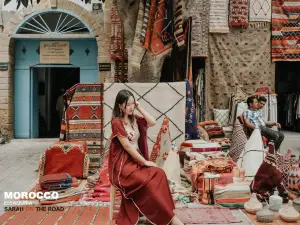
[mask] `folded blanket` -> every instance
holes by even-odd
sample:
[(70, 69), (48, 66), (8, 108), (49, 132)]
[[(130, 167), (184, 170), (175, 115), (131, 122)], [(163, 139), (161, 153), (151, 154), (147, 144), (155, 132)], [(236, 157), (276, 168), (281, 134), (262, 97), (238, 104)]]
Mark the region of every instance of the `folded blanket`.
[(67, 173), (60, 173), (58, 174), (50, 174), (40, 177), (39, 182), (42, 189), (51, 190), (59, 190), (68, 188), (72, 187), (72, 177)]

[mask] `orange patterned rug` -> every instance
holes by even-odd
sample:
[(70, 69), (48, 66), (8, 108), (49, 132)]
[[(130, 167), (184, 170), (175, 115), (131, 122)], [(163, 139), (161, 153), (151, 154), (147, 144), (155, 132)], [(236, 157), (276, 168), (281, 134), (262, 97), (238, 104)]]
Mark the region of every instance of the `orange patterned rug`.
[(14, 212), (10, 211), (6, 212), (0, 216), (0, 224), (14, 224), (33, 225), (37, 224), (42, 225), (51, 225), (55, 224), (60, 225), (71, 225), (69, 224), (78, 225), (88, 225), (92, 224), (99, 225), (115, 225), (115, 221), (109, 221), (109, 207), (99, 207), (83, 206), (81, 207), (75, 206), (71, 207), (64, 207), (64, 211), (59, 212), (47, 211), (27, 211), (31, 207), (23, 207), (24, 211)]

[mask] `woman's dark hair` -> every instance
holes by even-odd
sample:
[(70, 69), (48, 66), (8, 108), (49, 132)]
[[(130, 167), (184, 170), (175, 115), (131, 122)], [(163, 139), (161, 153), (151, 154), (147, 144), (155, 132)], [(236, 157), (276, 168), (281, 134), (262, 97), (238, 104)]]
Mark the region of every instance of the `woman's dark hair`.
[[(124, 89), (124, 90), (119, 91), (119, 92), (116, 97), (115, 104), (113, 110), (112, 117), (115, 118), (123, 118), (124, 115), (119, 106), (125, 103), (125, 107), (126, 106), (129, 99), (131, 96), (134, 100), (135, 103), (135, 98), (133, 94), (129, 91)], [(133, 124), (134, 118), (134, 116), (133, 115), (129, 115), (129, 118)]]

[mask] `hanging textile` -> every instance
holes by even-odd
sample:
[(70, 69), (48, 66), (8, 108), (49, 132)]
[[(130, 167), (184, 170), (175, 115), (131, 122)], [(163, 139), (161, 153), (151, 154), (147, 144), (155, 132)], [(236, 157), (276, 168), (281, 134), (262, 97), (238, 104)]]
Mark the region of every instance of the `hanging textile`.
[[(206, 99), (206, 116), (208, 120), (212, 118), (212, 108), (226, 109), (228, 106), (230, 95), (233, 89), (239, 86), (244, 90), (248, 90), (246, 94), (253, 94), (262, 83), (267, 86), (271, 87), (273, 89), (275, 85), (275, 64), (271, 64), (271, 55), (268, 53), (271, 51), (270, 40), (270, 27), (265, 27), (261, 29), (257, 29), (248, 25), (248, 28), (242, 29), (232, 28), (230, 33), (226, 34), (226, 38), (222, 35), (214, 34), (210, 34), (209, 43), (209, 56), (206, 60)], [(235, 120), (231, 120), (232, 124)]]
[(124, 55), (126, 59), (128, 54), (126, 47), (124, 50), (124, 54), (122, 51), (123, 40), (122, 39), (123, 37), (122, 32), (124, 32), (122, 26), (123, 26), (120, 18), (118, 14), (117, 8), (114, 2), (115, 1), (112, 1), (111, 6), (111, 28), (110, 47), (110, 55), (111, 59), (116, 60), (122, 60)]
[(300, 94), (298, 93), (289, 93), (291, 94), (286, 94), (284, 98), (284, 111), (282, 112), (284, 115), (284, 119), (285, 117), (284, 123), (281, 125), (285, 128), (289, 130), (298, 131), (300, 131), (299, 125), (300, 119)]
[(186, 82), (186, 105), (185, 124), (185, 140), (191, 140), (200, 139), (200, 135), (199, 130), (197, 126), (198, 122), (197, 124), (196, 114), (193, 96), (193, 91), (191, 87), (190, 83), (187, 79)]
[(173, 0), (163, 0), (165, 3), (165, 14), (163, 18), (163, 27), (161, 32), (161, 36), (162, 42), (166, 45), (172, 44), (173, 40), (174, 29), (173, 18)]
[(150, 51), (155, 56), (159, 55), (168, 50), (171, 50), (172, 42), (172, 35), (168, 32), (172, 32), (172, 17), (168, 16), (168, 14), (172, 13), (172, 9), (167, 9), (167, 2), (164, 0), (155, 1), (157, 0), (151, 0), (149, 16), (146, 33), (145, 37), (145, 41), (143, 44), (144, 48)]
[(128, 63), (127, 61), (123, 62), (123, 65), (122, 62), (118, 60), (119, 61), (115, 61), (114, 66), (115, 64), (114, 72), (115, 76), (114, 77), (114, 82), (118, 82), (116, 83), (122, 82), (120, 83), (128, 82)]
[(209, 32), (212, 33), (229, 33), (228, 18), (228, 6), (229, 0), (210, 0), (210, 4), (209, 21)]
[(300, 30), (298, 17), (300, 8), (298, 1), (274, 0), (272, 2), (272, 61), (300, 61), (299, 46), (298, 48)]
[(190, 16), (187, 21), (187, 24), (185, 30), (185, 42), (187, 50), (187, 59), (186, 74), (186, 78), (190, 83), (191, 86), (193, 86), (193, 78), (192, 65), (191, 48), (191, 39), (192, 23), (192, 19)]
[(249, 21), (252, 22), (271, 22), (271, 16), (272, 4), (272, 0), (250, 0), (249, 17)]
[(191, 1), (186, 1), (185, 10), (185, 16), (187, 19), (190, 15), (192, 18), (192, 24), (191, 45), (191, 53), (192, 57), (207, 57), (208, 55), (208, 44), (209, 22), (209, 10), (210, 4), (209, 0), (189, 0)]
[[(130, 52), (128, 62), (130, 67), (131, 66), (140, 69), (142, 59), (143, 59), (146, 49), (142, 47), (140, 40), (140, 36), (142, 31), (142, 27), (144, 11), (144, 2), (141, 0), (140, 1), (139, 8), (136, 26), (135, 32), (132, 49)], [(131, 77), (128, 79), (131, 80)], [(133, 75), (131, 74), (130, 74), (131, 76)]]
[(174, 33), (177, 44), (177, 45), (179, 48), (183, 47), (184, 43), (183, 25), (183, 0), (176, 0), (176, 4), (175, 17), (175, 28)]
[(145, 7), (144, 12), (142, 25), (140, 38), (140, 42), (143, 44), (145, 43), (147, 27), (149, 19), (150, 13), (150, 6), (151, 0), (147, 0), (143, 1), (145, 2)]
[(187, 22), (184, 25), (184, 30), (185, 32), (183, 38), (184, 36), (183, 42), (184, 40), (184, 47), (179, 48), (175, 43), (173, 46), (171, 57), (173, 61), (174, 73), (175, 74), (171, 76), (173, 76), (175, 80), (173, 81), (184, 81), (185, 79), (189, 79), (191, 86), (193, 82), (192, 71), (192, 66), (191, 51), (191, 47), (190, 43), (191, 39), (191, 28), (190, 30), (191, 24), (191, 18), (189, 18)]
[(249, 4), (249, 0), (230, 0), (229, 17), (229, 25), (237, 27), (247, 27), (248, 25), (248, 20)]

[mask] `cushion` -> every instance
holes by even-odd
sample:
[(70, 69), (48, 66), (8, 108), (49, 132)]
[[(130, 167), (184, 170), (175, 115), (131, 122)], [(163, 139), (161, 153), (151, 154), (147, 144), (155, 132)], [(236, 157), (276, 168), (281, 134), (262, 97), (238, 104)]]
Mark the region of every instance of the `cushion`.
[(229, 109), (213, 109), (214, 116), (214, 120), (220, 124), (221, 127), (226, 126), (228, 125), (229, 117)]
[(90, 161), (86, 152), (87, 147), (86, 142), (79, 141), (73, 142), (58, 142), (52, 145), (47, 149), (45, 151), (42, 155), (40, 160), (39, 169), (39, 177), (50, 174), (64, 173), (68, 173), (70, 176), (80, 178), (87, 178), (88, 174), (89, 165)]

